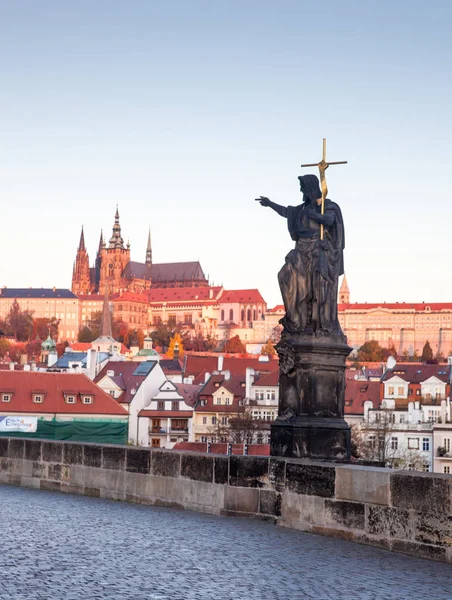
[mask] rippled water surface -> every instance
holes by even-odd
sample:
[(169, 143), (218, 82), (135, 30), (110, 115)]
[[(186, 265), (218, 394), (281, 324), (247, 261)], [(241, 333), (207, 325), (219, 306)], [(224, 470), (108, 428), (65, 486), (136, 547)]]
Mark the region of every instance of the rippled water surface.
[(394, 554), (368, 547), (281, 528), (261, 521), (211, 516), (185, 511), (137, 505), (0, 485), (0, 511), (2, 532), (0, 536), (0, 599), (26, 600), (43, 599), (77, 600), (82, 599), (216, 600), (363, 599), (422, 599), (439, 600), (452, 598), (452, 568), (447, 565)]

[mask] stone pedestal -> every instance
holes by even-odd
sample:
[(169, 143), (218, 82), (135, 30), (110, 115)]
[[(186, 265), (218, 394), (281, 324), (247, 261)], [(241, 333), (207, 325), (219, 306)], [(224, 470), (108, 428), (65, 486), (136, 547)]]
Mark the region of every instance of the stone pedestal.
[(280, 393), (278, 418), (271, 425), (271, 455), (279, 456), (319, 459), (337, 459), (348, 460), (350, 456), (350, 429), (343, 417), (344, 411), (345, 377), (345, 360), (352, 349), (340, 338), (305, 336), (284, 336), (277, 347), (280, 360), (280, 374), (279, 389)]

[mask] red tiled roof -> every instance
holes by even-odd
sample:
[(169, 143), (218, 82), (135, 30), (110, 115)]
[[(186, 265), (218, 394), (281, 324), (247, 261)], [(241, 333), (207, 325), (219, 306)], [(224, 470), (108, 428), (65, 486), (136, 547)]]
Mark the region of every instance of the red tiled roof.
[(139, 414), (140, 417), (159, 418), (168, 418), (166, 417), (175, 418), (190, 418), (194, 415), (192, 411), (186, 411), (154, 410), (145, 408), (140, 411)]
[(276, 370), (270, 373), (262, 375), (254, 381), (253, 386), (277, 386), (279, 383), (279, 370)]
[(129, 291), (125, 291), (120, 295), (113, 300), (115, 303), (123, 301), (136, 302), (144, 304), (149, 304), (149, 293), (145, 292), (141, 293), (134, 293)]
[[(229, 370), (232, 375), (240, 374), (245, 376), (246, 368), (248, 367), (252, 368), (256, 371), (263, 372), (269, 372), (278, 371), (279, 365), (277, 359), (271, 359), (266, 362), (261, 362), (255, 356), (251, 357), (240, 357), (224, 356), (222, 370)], [(218, 370), (218, 355), (212, 356), (193, 355), (186, 353), (185, 355), (186, 359), (184, 377), (191, 376), (195, 378), (194, 383), (203, 383), (205, 373), (211, 373)]]
[(430, 310), (431, 312), (440, 311), (452, 311), (452, 303), (411, 303), (397, 302), (395, 303), (360, 303), (338, 304), (338, 311), (340, 312), (357, 310), (361, 311), (366, 310), (371, 310), (380, 308), (390, 310), (409, 311), (422, 312)]
[(108, 371), (113, 371), (115, 375), (109, 376), (115, 383), (121, 380), (116, 378), (121, 378), (126, 391), (116, 400), (121, 403), (130, 403), (134, 396), (132, 393), (132, 389), (138, 390), (143, 381), (146, 379), (146, 375), (132, 375), (139, 366), (141, 364), (137, 362), (119, 361), (109, 361), (95, 378), (93, 382), (98, 383), (106, 376)]
[(345, 400), (344, 411), (346, 415), (354, 414), (355, 415), (364, 415), (364, 402), (368, 400), (372, 401), (373, 408), (378, 408), (380, 401), (380, 381), (365, 381), (347, 380), (345, 388)]
[[(85, 374), (36, 372), (28, 371), (2, 371), (0, 375), (0, 395), (3, 390), (13, 390), (11, 401), (7, 403), (0, 401), (0, 413), (22, 413), (83, 414), (127, 415), (127, 411), (119, 405), (112, 397), (97, 386)], [(83, 404), (80, 397), (76, 398), (75, 404), (66, 404), (64, 394), (90, 395), (94, 397), (92, 404)], [(32, 394), (39, 393), (45, 391), (44, 402), (36, 403), (32, 401)]]
[[(187, 451), (207, 453), (207, 443), (202, 442), (180, 442), (175, 444), (172, 450), (181, 451)], [(257, 456), (270, 456), (270, 444), (250, 444), (248, 447), (248, 455)], [(210, 446), (210, 454), (218, 454), (227, 455), (228, 443), (212, 443)], [(244, 455), (244, 444), (232, 444), (232, 455)]]
[(225, 290), (219, 299), (219, 303), (225, 304), (226, 303), (241, 303), (239, 304), (248, 303), (261, 303), (265, 304), (265, 301), (260, 293), (258, 289), (247, 289), (243, 290)]
[(193, 407), (196, 402), (198, 398), (199, 393), (203, 386), (201, 385), (190, 384), (180, 383), (174, 383), (174, 384), (179, 395), (183, 397), (184, 400), (187, 405)]
[(69, 348), (75, 352), (85, 352), (90, 349), (91, 349), (92, 345), (91, 343), (75, 342), (71, 344), (70, 343)]
[(434, 365), (418, 363), (399, 363), (392, 369), (388, 369), (385, 373), (381, 380), (386, 381), (392, 377), (397, 376), (410, 383), (420, 383), (428, 379), (433, 376), (446, 383), (450, 380), (451, 372), (451, 365), (439, 364)]
[(284, 305), (280, 304), (281, 305), (277, 305), (273, 308), (268, 310), (268, 312), (274, 313), (281, 312), (281, 311), (284, 312), (285, 310)]

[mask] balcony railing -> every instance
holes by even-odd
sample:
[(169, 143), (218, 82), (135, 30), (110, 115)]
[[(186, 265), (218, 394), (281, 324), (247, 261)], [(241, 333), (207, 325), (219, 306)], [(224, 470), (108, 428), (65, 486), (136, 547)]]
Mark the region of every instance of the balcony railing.
[(167, 432), (167, 430), (159, 427), (157, 428), (150, 428), (149, 432), (153, 434), (166, 434)]
[(171, 427), (169, 431), (172, 433), (178, 433), (176, 432), (184, 433), (188, 433), (188, 428), (178, 427)]

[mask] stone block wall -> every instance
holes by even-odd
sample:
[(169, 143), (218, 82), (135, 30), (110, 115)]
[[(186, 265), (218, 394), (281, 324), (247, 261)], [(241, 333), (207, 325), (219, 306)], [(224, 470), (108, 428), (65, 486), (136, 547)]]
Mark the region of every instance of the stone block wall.
[(412, 555), (452, 563), (452, 476), (337, 464), (304, 460), (248, 456), (224, 456), (143, 448), (9, 438), (0, 438), (0, 482), (49, 490), (226, 515), (253, 517), (270, 520), (279, 525), (365, 544)]

